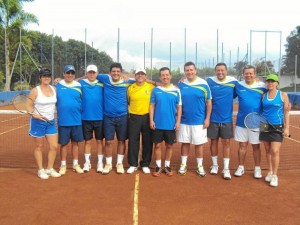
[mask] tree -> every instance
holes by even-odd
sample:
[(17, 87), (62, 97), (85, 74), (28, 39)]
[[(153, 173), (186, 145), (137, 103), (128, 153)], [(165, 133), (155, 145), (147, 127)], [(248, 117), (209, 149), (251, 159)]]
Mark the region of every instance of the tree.
[(214, 68), (206, 67), (205, 67), (201, 69), (197, 69), (197, 75), (200, 77), (205, 79), (205, 78), (210, 76), (214, 76), (215, 72)]
[(237, 75), (237, 79), (240, 80), (241, 80), (241, 79), (243, 75), (243, 68), (247, 65), (247, 61), (239, 61), (235, 63), (234, 64), (234, 68), (236, 72)]
[(271, 61), (266, 61), (262, 60), (264, 61), (254, 61), (253, 64), (256, 68), (257, 75), (266, 75), (264, 76), (271, 74), (271, 73), (275, 73), (274, 66)]
[(297, 26), (295, 30), (293, 30), (287, 38), (287, 44), (285, 45), (286, 49), (286, 54), (284, 57), (282, 70), (281, 68), (281, 74), (295, 74), (295, 63), (296, 57), (295, 57), (297, 54), (297, 72), (298, 78), (300, 75), (300, 26)]
[(0, 0), (0, 25), (4, 30), (5, 54), (5, 59), (6, 63), (5, 68), (6, 74), (5, 78), (6, 78), (5, 82), (4, 91), (10, 91), (11, 83), (11, 79), (12, 77), (10, 69), (11, 61), (13, 61), (10, 56), (10, 52), (14, 49), (13, 48), (16, 44), (15, 40), (18, 40), (14, 34), (19, 34), (19, 32), (22, 28), (30, 23), (38, 23), (38, 19), (35, 15), (25, 12), (22, 8), (24, 2), (31, 2), (34, 0)]

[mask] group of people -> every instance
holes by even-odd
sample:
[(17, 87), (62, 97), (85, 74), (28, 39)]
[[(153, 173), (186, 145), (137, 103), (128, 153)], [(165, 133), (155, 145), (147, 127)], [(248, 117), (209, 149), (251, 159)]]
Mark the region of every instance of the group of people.
[[(96, 65), (89, 65), (86, 69), (86, 76), (75, 80), (76, 71), (73, 65), (65, 65), (63, 79), (59, 80), (55, 86), (50, 85), (51, 81), (51, 72), (46, 69), (40, 71), (40, 85), (33, 89), (29, 96), (35, 102), (35, 106), (44, 117), (33, 115), (30, 120), (30, 129), (29, 134), (35, 139), (36, 145), (34, 153), (38, 166), (38, 176), (42, 179), (64, 175), (67, 171), (66, 160), (69, 141), (73, 158), (73, 170), (78, 173), (88, 172), (91, 168), (91, 140), (95, 137), (97, 144), (98, 161), (96, 171), (103, 174), (108, 174), (112, 169), (112, 155), (115, 134), (117, 139), (117, 154), (116, 171), (120, 174), (124, 173), (123, 161), (126, 148), (126, 142), (128, 138), (128, 162), (130, 166), (126, 172), (131, 175), (140, 166), (145, 174), (151, 173), (149, 166), (151, 162), (153, 149), (156, 165), (151, 175), (157, 177), (164, 173), (168, 176), (173, 176), (173, 170), (171, 165), (172, 153), (172, 147), (177, 141), (181, 143), (181, 164), (177, 174), (184, 176), (187, 172), (187, 162), (191, 145), (194, 145), (198, 175), (204, 177), (206, 173), (203, 164), (203, 157), (204, 145), (210, 138), (210, 147), (212, 163), (210, 174), (217, 175), (219, 170), (218, 150), (220, 139), (223, 152), (223, 179), (231, 180), (231, 175), (229, 167), (230, 157), (230, 140), (234, 137), (239, 144), (238, 155), (239, 165), (234, 175), (238, 177), (242, 176), (245, 171), (244, 165), (248, 142), (252, 145), (255, 166), (254, 171), (254, 178), (263, 178), (260, 166), (261, 157), (260, 142), (264, 142), (269, 170), (265, 179), (272, 186), (278, 186), (279, 150), (284, 137), (289, 135), (289, 102), (287, 94), (278, 90), (279, 81), (277, 75), (271, 74), (266, 78), (266, 84), (257, 80), (255, 67), (250, 65), (243, 69), (244, 81), (238, 81), (233, 77), (227, 75), (227, 67), (225, 63), (218, 63), (215, 67), (215, 76), (204, 79), (197, 76), (197, 68), (193, 62), (187, 62), (184, 66), (184, 76), (176, 87), (172, 82), (172, 75), (169, 67), (162, 67), (159, 71), (159, 83), (149, 80), (144, 68), (137, 68), (133, 79), (123, 75), (121, 63), (112, 63), (109, 74), (99, 74)], [(267, 118), (278, 129), (282, 130), (282, 134), (277, 132), (260, 133), (251, 131), (244, 126), (244, 117), (250, 112), (258, 112)], [(47, 169), (43, 169), (42, 156), (42, 137), (46, 137), (50, 147)], [(84, 141), (85, 162), (82, 169), (78, 162), (78, 143)], [(58, 144), (60, 144), (61, 164), (59, 173), (53, 169)], [(233, 101), (237, 96), (239, 104), (235, 130), (233, 126)], [(54, 121), (55, 105), (57, 109), (58, 126), (48, 123), (45, 119)], [(139, 158), (140, 140), (142, 140), (142, 154)], [(165, 154), (162, 158), (162, 145), (165, 141)]]

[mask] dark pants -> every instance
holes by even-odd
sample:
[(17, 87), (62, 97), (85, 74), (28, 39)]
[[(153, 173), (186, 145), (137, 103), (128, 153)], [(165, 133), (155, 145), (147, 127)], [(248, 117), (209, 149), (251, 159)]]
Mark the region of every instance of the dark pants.
[(138, 115), (130, 114), (129, 121), (129, 132), (128, 155), (128, 162), (130, 166), (138, 167), (138, 159), (140, 144), (140, 134), (142, 134), (142, 159), (140, 162), (140, 166), (143, 167), (148, 167), (150, 164), (152, 156), (152, 150), (153, 146), (152, 139), (152, 132), (150, 128), (149, 115), (150, 114), (142, 115)]

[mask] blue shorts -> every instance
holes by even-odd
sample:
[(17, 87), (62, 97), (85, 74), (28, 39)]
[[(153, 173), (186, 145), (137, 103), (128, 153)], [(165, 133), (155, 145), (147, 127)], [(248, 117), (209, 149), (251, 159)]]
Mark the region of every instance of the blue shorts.
[(125, 141), (128, 137), (128, 132), (127, 128), (128, 120), (128, 115), (126, 115), (118, 117), (109, 117), (104, 115), (104, 136), (106, 140), (111, 141), (109, 140), (114, 140), (114, 136), (116, 132), (117, 140), (120, 141)]
[(47, 122), (33, 118), (31, 116), (30, 122), (29, 135), (33, 136), (34, 137), (40, 138), (44, 137), (48, 135), (53, 135), (57, 134), (57, 129), (56, 124), (54, 119), (53, 118), (53, 123), (51, 124)]
[(82, 142), (83, 140), (83, 135), (82, 126), (80, 125), (78, 126), (60, 126), (58, 127), (59, 139), (59, 144), (64, 145), (68, 144), (70, 140), (73, 142)]

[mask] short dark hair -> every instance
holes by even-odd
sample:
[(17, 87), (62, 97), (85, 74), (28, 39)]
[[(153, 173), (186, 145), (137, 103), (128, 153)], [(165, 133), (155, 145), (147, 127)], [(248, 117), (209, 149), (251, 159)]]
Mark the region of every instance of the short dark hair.
[(244, 66), (243, 70), (243, 74), (245, 70), (248, 69), (253, 69), (256, 74), (256, 67), (251, 65), (248, 65)]
[(116, 63), (112, 63), (110, 67), (110, 72), (111, 72), (113, 68), (119, 68), (121, 71), (122, 73), (122, 67), (121, 63), (115, 62)]
[(161, 68), (160, 68), (159, 72), (161, 76), (161, 72), (167, 70), (168, 70), (171, 75), (171, 72), (169, 68), (167, 67), (163, 67)]
[(217, 67), (220, 66), (225, 66), (225, 67), (227, 71), (227, 65), (225, 63), (221, 62), (222, 63), (217, 63), (215, 67), (215, 71)]
[(192, 61), (189, 61), (184, 64), (184, 68), (188, 66), (194, 66), (195, 70), (196, 68), (195, 62), (194, 64)]

